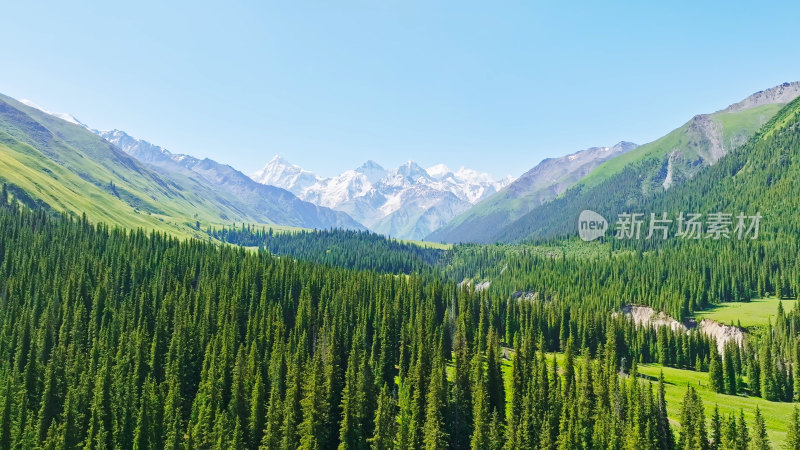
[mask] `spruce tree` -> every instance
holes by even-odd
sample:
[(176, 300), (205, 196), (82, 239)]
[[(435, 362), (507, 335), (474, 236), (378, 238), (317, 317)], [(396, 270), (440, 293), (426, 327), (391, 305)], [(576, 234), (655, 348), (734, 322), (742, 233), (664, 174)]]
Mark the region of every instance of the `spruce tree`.
[(446, 377), (445, 368), (440, 356), (437, 354), (433, 364), (430, 379), (430, 385), (428, 389), (426, 401), (427, 405), (425, 423), (423, 429), (423, 437), (424, 447), (428, 450), (442, 450), (448, 448), (448, 436), (445, 421), (446, 413), (445, 409), (447, 392), (446, 387)]
[(725, 346), (723, 361), (724, 384), (726, 393), (730, 395), (736, 395), (737, 391), (737, 380), (733, 354), (734, 350), (731, 344)]
[(791, 417), (789, 421), (786, 439), (782, 447), (787, 450), (800, 450), (800, 412), (797, 406), (794, 406)]
[(715, 405), (714, 412), (711, 419), (711, 440), (712, 440), (710, 448), (713, 450), (718, 450), (722, 449), (722, 425), (721, 418), (718, 405)]
[(664, 374), (662, 369), (659, 376), (658, 391), (658, 400), (656, 410), (656, 418), (658, 442), (662, 443), (659, 447), (663, 450), (673, 449), (675, 446), (674, 436), (668, 419), (667, 406), (665, 396), (666, 394)]
[(327, 422), (328, 404), (328, 386), (325, 375), (325, 350), (319, 346), (310, 362), (310, 366), (306, 372), (303, 389), (303, 396), (301, 403), (303, 419), (298, 428), (300, 439), (300, 448), (306, 450), (325, 448), (329, 443), (328, 438), (329, 426)]
[(472, 362), (472, 375), (473, 381), (472, 392), (473, 416), (474, 420), (473, 427), (473, 431), (470, 444), (473, 450), (479, 450), (489, 448), (490, 428), (489, 397), (487, 392), (483, 366), (483, 361), (481, 353), (476, 352)]
[(374, 434), (369, 440), (370, 447), (376, 450), (389, 450), (394, 448), (395, 437), (397, 433), (396, 406), (396, 402), (389, 390), (388, 384), (384, 383), (379, 394), (377, 409), (375, 413), (375, 429)]
[(753, 427), (752, 448), (755, 450), (769, 450), (771, 446), (767, 435), (765, 421), (757, 405), (756, 409)]
[(716, 346), (712, 344), (709, 366), (709, 383), (711, 388), (714, 392), (721, 393), (725, 393), (725, 385), (722, 364), (719, 354), (717, 352)]
[(745, 421), (743, 409), (740, 412), (736, 427), (737, 431), (736, 446), (736, 450), (747, 450), (751, 441), (747, 425)]
[(736, 450), (738, 435), (738, 433), (735, 416), (731, 413), (724, 422), (721, 444), (722, 445), (718, 448)]
[(345, 387), (342, 396), (342, 405), (341, 403), (342, 417), (339, 433), (339, 450), (359, 449), (364, 447), (366, 438), (362, 429), (363, 392), (360, 391), (359, 380), (360, 361), (362, 356), (359, 348), (353, 348), (348, 359), (347, 368), (345, 378)]
[(768, 341), (762, 344), (762, 349), (759, 360), (761, 388), (761, 397), (765, 399), (765, 400), (774, 401), (778, 400), (778, 390), (775, 384), (774, 372), (775, 362), (773, 359), (770, 343)]

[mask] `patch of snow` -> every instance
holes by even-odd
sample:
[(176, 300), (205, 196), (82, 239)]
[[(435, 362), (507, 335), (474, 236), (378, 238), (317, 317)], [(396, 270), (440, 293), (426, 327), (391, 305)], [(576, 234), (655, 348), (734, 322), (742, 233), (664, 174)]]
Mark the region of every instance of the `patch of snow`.
[(427, 173), (432, 177), (438, 179), (443, 177), (452, 172), (446, 165), (442, 164), (438, 164), (433, 166), (426, 169)]
[(20, 102), (25, 105), (38, 110), (52, 116), (56, 117), (60, 119), (80, 126), (85, 128), (89, 128), (73, 116), (69, 114), (63, 113), (52, 112), (38, 105), (32, 101), (27, 99), (21, 99)]
[(265, 166), (265, 167), (250, 176), (255, 181), (264, 184), (276, 186), (288, 190), (297, 195), (307, 188), (322, 179), (316, 175), (298, 166), (290, 163), (276, 154)]

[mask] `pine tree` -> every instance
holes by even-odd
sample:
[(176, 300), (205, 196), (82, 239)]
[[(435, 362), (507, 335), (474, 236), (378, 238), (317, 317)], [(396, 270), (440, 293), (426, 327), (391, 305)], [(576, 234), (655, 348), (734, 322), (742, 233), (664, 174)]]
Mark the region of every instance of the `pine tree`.
[(94, 390), (95, 393), (91, 408), (91, 413), (90, 426), (86, 442), (84, 446), (85, 450), (109, 448), (113, 447), (112, 441), (113, 435), (113, 429), (111, 403), (111, 381), (109, 363), (110, 356), (104, 362), (98, 373)]
[(396, 442), (398, 448), (412, 448), (412, 429), (415, 425), (413, 423), (413, 399), (410, 390), (410, 383), (403, 381), (399, 387), (399, 396), (398, 403), (399, 409), (398, 416), (398, 426)]
[(134, 450), (141, 450), (162, 448), (161, 438), (162, 434), (160, 429), (161, 423), (161, 411), (157, 388), (152, 377), (148, 374), (148, 378), (145, 382), (139, 409), (137, 424), (134, 434), (133, 446)]
[[(281, 399), (280, 386), (274, 381), (270, 394), (263, 433), (259, 448), (264, 449), (268, 449), (279, 448), (284, 437), (282, 432), (284, 423), (284, 405)], [(290, 426), (286, 428), (293, 429)]]
[(423, 435), (424, 445), (427, 450), (436, 450), (448, 448), (448, 436), (445, 430), (446, 425), (444, 421), (446, 400), (446, 377), (445, 368), (438, 353), (433, 364), (430, 380), (430, 384), (427, 395), (427, 402), (426, 418), (423, 430)]
[(327, 413), (328, 409), (328, 388), (325, 378), (325, 362), (322, 348), (318, 348), (314, 355), (306, 374), (303, 397), (301, 401), (303, 420), (300, 424), (298, 429), (300, 437), (300, 448), (307, 450), (326, 448), (328, 441)]
[(740, 414), (737, 423), (736, 427), (737, 431), (736, 446), (736, 450), (747, 450), (751, 441), (748, 430), (745, 420), (743, 410), (740, 410)]
[(658, 442), (660, 442), (660, 448), (663, 450), (667, 450), (675, 448), (674, 436), (668, 419), (667, 406), (665, 396), (665, 381), (663, 371), (660, 372), (658, 387), (658, 401), (656, 411), (656, 418)]
[(474, 450), (480, 450), (489, 448), (490, 428), (489, 397), (487, 392), (483, 366), (483, 361), (480, 353), (476, 352), (472, 362), (472, 373), (473, 383), (472, 390), (473, 416), (474, 420), (473, 427), (473, 433), (471, 439), (471, 448)]
[(702, 401), (691, 386), (689, 387), (684, 397), (681, 415), (681, 429), (677, 447), (681, 449), (708, 449), (708, 442), (705, 426), (705, 419), (703, 411)]
[(345, 386), (343, 394), (341, 407), (342, 411), (342, 417), (339, 434), (339, 450), (364, 448), (366, 437), (362, 428), (362, 419), (360, 415), (363, 409), (363, 397), (364, 393), (360, 391), (359, 380), (360, 361), (362, 356), (359, 348), (353, 348), (350, 353), (348, 360), (345, 378)]
[(564, 372), (563, 376), (564, 380), (564, 393), (565, 397), (570, 397), (574, 394), (575, 378), (575, 371), (574, 367), (575, 355), (575, 345), (573, 336), (571, 334), (567, 340), (564, 356)]
[(302, 382), (304, 369), (299, 357), (295, 355), (293, 359), (293, 364), (290, 364), (287, 373), (287, 388), (284, 403), (283, 423), (281, 428), (282, 440), (281, 447), (288, 449), (296, 449), (300, 446), (299, 428), (303, 415), (301, 401), (303, 397)]
[(714, 412), (711, 419), (712, 442), (711, 449), (714, 450), (718, 450), (722, 449), (722, 424), (720, 415), (718, 405), (715, 405)]
[(737, 381), (735, 367), (733, 357), (733, 350), (732, 345), (726, 345), (723, 358), (723, 368), (725, 392), (730, 395), (736, 395), (737, 391)]
[(591, 361), (588, 347), (584, 347), (581, 358), (581, 362), (579, 376), (577, 386), (577, 411), (576, 424), (577, 428), (576, 432), (580, 443), (583, 448), (593, 448), (592, 435), (592, 427), (595, 416), (595, 402), (594, 385), (592, 377), (592, 372)]
[(752, 447), (755, 450), (769, 450), (771, 446), (767, 435), (765, 422), (758, 406), (756, 407), (753, 430)]
[(778, 400), (778, 390), (775, 385), (774, 370), (775, 362), (772, 355), (771, 346), (769, 342), (765, 342), (762, 346), (762, 351), (759, 359), (761, 390), (761, 397), (765, 399), (765, 400), (774, 401)]
[(504, 448), (505, 438), (505, 432), (503, 423), (499, 413), (496, 411), (492, 413), (492, 419), (490, 424), (489, 443), (489, 450), (501, 450)]
[(711, 353), (709, 365), (709, 383), (711, 388), (714, 392), (721, 393), (725, 392), (725, 385), (722, 364), (720, 357), (714, 344), (712, 344), (710, 353)]
[[(3, 395), (2, 412), (0, 415), (0, 450), (10, 450), (12, 442), (12, 416), (11, 411), (13, 404), (13, 391), (12, 378), (9, 374), (6, 378), (5, 388)], [(5, 190), (5, 183), (3, 187)]]
[(249, 420), (248, 427), (250, 439), (250, 449), (256, 449), (261, 443), (263, 438), (263, 434), (265, 426), (266, 407), (266, 396), (262, 379), (261, 372), (257, 370), (250, 397), (249, 416)]
[(375, 450), (391, 450), (394, 446), (394, 442), (397, 432), (396, 409), (396, 403), (392, 395), (389, 390), (389, 386), (384, 383), (378, 397), (378, 404), (375, 416), (375, 429), (374, 434), (369, 440), (371, 447)]
[(735, 416), (731, 413), (725, 421), (723, 429), (721, 444), (719, 448), (725, 449), (729, 449), (733, 450), (737, 448), (738, 433)]
[(499, 342), (494, 329), (491, 329), (487, 341), (487, 355), (486, 386), (489, 397), (490, 414), (496, 411), (502, 419), (505, 414), (505, 393), (504, 382), (501, 369)]
[(183, 404), (183, 400), (180, 396), (179, 390), (176, 379), (171, 376), (168, 382), (168, 391), (163, 413), (165, 430), (165, 448), (171, 450), (176, 450), (182, 447), (183, 437), (186, 430), (181, 415), (181, 409)]
[(449, 412), (449, 430), (451, 446), (458, 449), (469, 448), (469, 440), (472, 433), (472, 399), (470, 377), (470, 359), (463, 317), (457, 321), (457, 327), (453, 345), (454, 349), (453, 366), (453, 382), (450, 389)]
[(793, 409), (792, 415), (789, 422), (788, 427), (786, 440), (782, 448), (789, 450), (800, 450), (800, 412), (796, 405)]

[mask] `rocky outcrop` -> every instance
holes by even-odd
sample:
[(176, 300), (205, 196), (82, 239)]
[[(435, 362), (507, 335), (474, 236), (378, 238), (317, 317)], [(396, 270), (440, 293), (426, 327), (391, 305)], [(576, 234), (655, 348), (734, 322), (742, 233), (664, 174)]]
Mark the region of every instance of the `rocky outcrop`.
[(757, 92), (753, 94), (741, 101), (733, 104), (722, 111), (726, 112), (738, 112), (768, 104), (781, 103), (788, 103), (796, 98), (800, 95), (800, 81), (791, 82), (787, 82), (769, 89)]
[(622, 314), (631, 318), (637, 326), (667, 326), (676, 331), (683, 330), (687, 330), (686, 326), (665, 313), (656, 311), (649, 307), (645, 306), (627, 305), (622, 308)]
[[(682, 323), (663, 312), (655, 311), (652, 307), (636, 305), (626, 305), (621, 309), (621, 314), (632, 319), (637, 326), (651, 326), (655, 327), (666, 326), (670, 327), (673, 331), (683, 331), (688, 332), (693, 329), (697, 329), (702, 334), (712, 337), (716, 340), (718, 351), (722, 354), (727, 343), (733, 341), (740, 347), (744, 345), (747, 333), (745, 329), (735, 326), (725, 325), (710, 319), (703, 319), (699, 323), (692, 319)], [(615, 316), (620, 313), (614, 313)]]
[(722, 324), (713, 320), (707, 319), (703, 319), (697, 326), (700, 332), (706, 335), (714, 337), (717, 343), (719, 353), (722, 354), (727, 343), (734, 340), (740, 348), (744, 345), (746, 331), (739, 327)]

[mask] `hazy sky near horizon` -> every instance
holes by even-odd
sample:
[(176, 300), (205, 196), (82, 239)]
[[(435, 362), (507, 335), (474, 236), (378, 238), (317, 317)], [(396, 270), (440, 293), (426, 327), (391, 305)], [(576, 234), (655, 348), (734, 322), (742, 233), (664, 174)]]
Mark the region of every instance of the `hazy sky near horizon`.
[(0, 40), (0, 93), (30, 100), (51, 111), (68, 112), (95, 129), (117, 128), (176, 152), (212, 158), (251, 174), (276, 154), (322, 175), (333, 175), (372, 159), (389, 168), (411, 159), (426, 167), (442, 162), (455, 170), (462, 165), (497, 175), (519, 175), (546, 157), (559, 156), (592, 146), (612, 145), (622, 139), (644, 144), (683, 124), (695, 114), (716, 111), (759, 90), (800, 78), (800, 35), (797, 31), (798, 2), (471, 2), (364, 1), (350, 2), (42, 2), (4, 3)]

